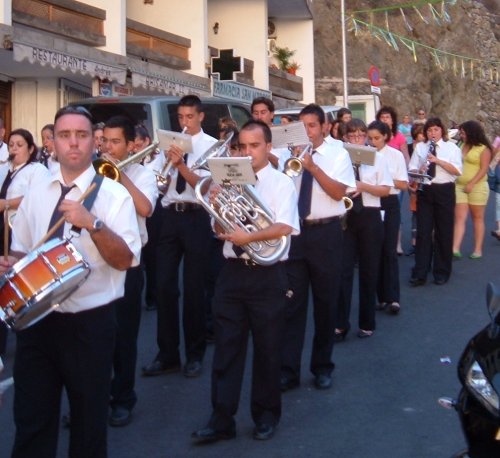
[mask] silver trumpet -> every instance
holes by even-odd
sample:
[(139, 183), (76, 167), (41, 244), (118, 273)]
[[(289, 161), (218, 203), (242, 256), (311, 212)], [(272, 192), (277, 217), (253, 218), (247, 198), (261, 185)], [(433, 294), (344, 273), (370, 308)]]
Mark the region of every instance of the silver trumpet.
[[(167, 191), (171, 180), (172, 168), (173, 165), (171, 160), (167, 159), (164, 165), (161, 170), (155, 173), (156, 175), (157, 185), (158, 189), (161, 194), (165, 194)], [(187, 127), (186, 125), (182, 130), (182, 134), (186, 133)]]
[[(289, 158), (285, 161), (284, 168), (283, 172), (288, 176), (292, 178), (301, 175), (303, 172), (303, 158), (306, 154), (310, 154), (312, 149), (312, 144), (308, 143), (299, 155), (293, 155)], [(290, 150), (293, 154), (292, 149)]]

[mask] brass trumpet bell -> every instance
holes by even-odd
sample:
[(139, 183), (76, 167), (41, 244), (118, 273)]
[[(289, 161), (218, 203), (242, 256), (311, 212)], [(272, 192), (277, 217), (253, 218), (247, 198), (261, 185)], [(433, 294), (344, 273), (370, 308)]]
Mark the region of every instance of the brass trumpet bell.
[(303, 166), (302, 161), (298, 158), (294, 157), (290, 157), (292, 158), (287, 159), (284, 165), (284, 173), (291, 178), (296, 177), (302, 174), (303, 170)]
[(118, 182), (120, 181), (120, 171), (117, 166), (110, 161), (104, 158), (98, 158), (92, 162), (95, 170), (97, 174), (104, 176)]

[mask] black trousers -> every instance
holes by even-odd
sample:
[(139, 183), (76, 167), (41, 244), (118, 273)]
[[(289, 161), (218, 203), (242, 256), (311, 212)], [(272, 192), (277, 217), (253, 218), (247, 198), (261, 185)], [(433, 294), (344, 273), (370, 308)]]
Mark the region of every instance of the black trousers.
[(344, 233), (341, 288), (339, 300), (336, 327), (340, 329), (350, 329), (349, 319), (351, 306), (355, 264), (358, 260), (359, 306), (359, 314), (358, 325), (361, 330), (375, 330), (375, 307), (378, 273), (383, 237), (383, 226), (379, 208), (364, 207), (358, 212), (351, 210), (347, 217), (347, 227)]
[(234, 416), (237, 412), (245, 364), (249, 332), (252, 332), (253, 351), (251, 402), (251, 410), (253, 421), (276, 425), (279, 421), (281, 414), (280, 372), (285, 313), (286, 271), (282, 262), (269, 266), (247, 266), (240, 260), (228, 260), (222, 269), (216, 285), (214, 302), (215, 346), (212, 373), (212, 402), (213, 412), (209, 423), (212, 428), (225, 431), (234, 425)]
[(455, 201), (455, 186), (453, 182), (444, 184), (434, 184), (423, 186), (422, 190), (417, 192), (417, 235), (415, 251), (415, 264), (412, 276), (419, 279), (426, 279), (428, 272), (432, 269), (433, 275), (436, 280), (448, 280), (452, 270), (453, 248), (454, 215)]
[(397, 249), (398, 235), (400, 227), (401, 218), (399, 196), (397, 195), (390, 195), (385, 197), (381, 198), (381, 208), (384, 212), (382, 254), (380, 260), (377, 294), (380, 303), (385, 303), (400, 302), (400, 297), (399, 266), (398, 260)]
[(141, 257), (146, 279), (146, 283), (145, 300), (147, 305), (157, 305), (157, 288), (156, 279), (157, 275), (156, 268), (156, 262), (157, 247), (161, 229), (162, 216), (161, 195), (157, 200), (155, 208), (151, 217), (146, 218), (146, 225), (148, 236), (148, 241), (143, 248)]
[(301, 363), (301, 357), (304, 341), (307, 317), (307, 310), (310, 288), (312, 289), (313, 301), (314, 333), (312, 351), (310, 363), (310, 371), (315, 375), (325, 374), (330, 375), (334, 368), (332, 360), (332, 353), (334, 340), (335, 320), (340, 283), (342, 251), (342, 233), (340, 217), (327, 224), (311, 226), (302, 225), (300, 235), (292, 237), (289, 259), (286, 263), (288, 286), (293, 293), (292, 297), (287, 300), (285, 337), (282, 349), (283, 360), (282, 369), (282, 374), (294, 379), (300, 379)]
[(54, 312), (25, 330), (18, 332), (14, 369), (14, 417), (16, 433), (12, 457), (19, 458), (56, 457), (58, 434), (60, 427), (60, 405), (62, 389), (66, 390), (70, 405), (71, 419), (69, 457), (107, 457), (107, 424), (112, 362), (115, 332), (115, 322), (113, 308), (107, 305), (74, 314)]
[(213, 335), (213, 299), (217, 278), (226, 260), (223, 255), (223, 249), (224, 241), (212, 236), (210, 241), (209, 252), (209, 264), (206, 273), (206, 284), (205, 305), (207, 334)]
[(180, 212), (163, 208), (162, 213), (162, 222), (160, 238), (158, 243), (157, 264), (158, 307), (157, 340), (159, 351), (157, 359), (167, 364), (179, 364), (181, 360), (179, 348), (180, 342), (179, 319), (179, 266), (183, 258), (183, 310), (182, 319), (185, 343), (186, 361), (199, 361), (203, 359), (206, 347), (205, 285), (210, 239), (212, 234), (208, 214), (202, 209)]
[(144, 281), (142, 265), (128, 269), (126, 275), (124, 295), (112, 303), (115, 312), (117, 327), (115, 348), (113, 358), (113, 376), (111, 386), (111, 406), (120, 406), (131, 410), (138, 399), (134, 389), (135, 385), (135, 374), (137, 358), (137, 343), (141, 314), (141, 297)]

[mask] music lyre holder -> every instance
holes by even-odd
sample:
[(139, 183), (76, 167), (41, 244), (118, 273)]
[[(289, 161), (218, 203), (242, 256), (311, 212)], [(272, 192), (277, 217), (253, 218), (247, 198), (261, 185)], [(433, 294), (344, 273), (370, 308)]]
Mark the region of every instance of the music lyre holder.
[(357, 166), (362, 165), (368, 165), (373, 166), (375, 162), (376, 154), (376, 149), (370, 146), (360, 145), (348, 143), (344, 143), (344, 148), (348, 151), (352, 164)]
[(418, 184), (418, 190), (422, 190), (424, 184), (427, 184), (431, 182), (432, 178), (431, 176), (425, 173), (423, 173), (412, 171), (408, 171), (408, 175), (414, 182)]

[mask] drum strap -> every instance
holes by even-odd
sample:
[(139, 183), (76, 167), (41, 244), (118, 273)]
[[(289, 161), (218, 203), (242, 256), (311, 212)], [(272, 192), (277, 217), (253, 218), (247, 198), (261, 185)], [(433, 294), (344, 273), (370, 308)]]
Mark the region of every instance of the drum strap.
[[(91, 186), (93, 182), (96, 185), (93, 191), (87, 196), (82, 204), (86, 209), (90, 212), (102, 183), (105, 176), (99, 174), (95, 174), (94, 178), (91, 184)], [(81, 228), (72, 225), (70, 231), (80, 235), (81, 231)]]

